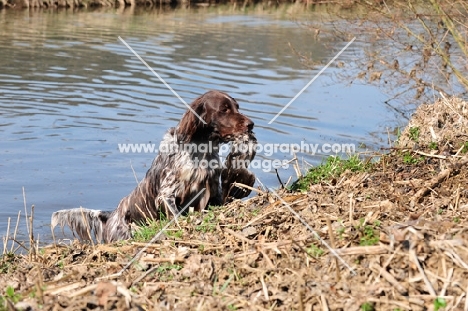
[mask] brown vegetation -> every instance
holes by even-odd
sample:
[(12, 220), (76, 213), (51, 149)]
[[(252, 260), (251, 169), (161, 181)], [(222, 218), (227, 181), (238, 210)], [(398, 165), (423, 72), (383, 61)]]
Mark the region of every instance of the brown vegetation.
[(11, 287), (3, 293), (7, 308), (26, 308), (50, 310), (95, 308), (127, 310), (140, 309), (183, 310), (410, 310), (459, 310), (468, 305), (468, 233), (466, 225), (468, 218), (468, 174), (467, 135), (468, 103), (455, 99), (444, 99), (433, 104), (420, 107), (394, 147), (366, 172), (345, 172), (335, 179), (311, 185), (303, 192), (282, 191), (278, 194), (261, 190), (258, 196), (180, 219), (165, 232), (159, 241), (148, 244), (134, 241), (108, 245), (91, 245), (75, 242), (71, 245), (55, 245), (24, 255), (4, 255), (0, 263), (0, 283), (2, 288)]

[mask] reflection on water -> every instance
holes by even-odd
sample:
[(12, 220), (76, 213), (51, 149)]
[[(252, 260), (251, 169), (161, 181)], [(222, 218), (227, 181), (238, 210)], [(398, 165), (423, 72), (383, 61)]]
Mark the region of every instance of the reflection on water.
[[(121, 14), (117, 11), (87, 12), (47, 11), (32, 13), (25, 11), (1, 12), (0, 27), (0, 155), (0, 191), (3, 207), (0, 213), (0, 233), (5, 231), (7, 217), (15, 218), (18, 210), (23, 209), (22, 186), (25, 190), (27, 205), (35, 204), (36, 227), (47, 225), (52, 212), (58, 209), (82, 206), (99, 209), (112, 209), (136, 184), (135, 177), (142, 178), (153, 158), (154, 154), (123, 154), (118, 151), (118, 143), (158, 143), (167, 128), (176, 124), (185, 109), (184, 105), (140, 62), (118, 38), (123, 39), (188, 102), (209, 89), (219, 89), (227, 92), (239, 101), (242, 111), (255, 121), (257, 139), (262, 143), (363, 143), (374, 148), (381, 143), (368, 133), (379, 131), (388, 120), (386, 108), (381, 104), (382, 97), (375, 89), (361, 85), (351, 87), (332, 83), (329, 73), (335, 69), (330, 68), (313, 84), (272, 124), (267, 124), (318, 71), (306, 70), (300, 65), (289, 44), (302, 51), (307, 50), (314, 60), (327, 63), (347, 42), (332, 43), (323, 38), (318, 42), (289, 18), (287, 5), (276, 9), (256, 7), (250, 11), (236, 10), (231, 7), (219, 7), (195, 11), (188, 10), (139, 12), (132, 14)], [(258, 169), (254, 171), (266, 186), (278, 187), (276, 174)], [(303, 164), (320, 162), (320, 156), (299, 154)], [(291, 154), (278, 153), (272, 156), (259, 154), (260, 158), (291, 159)], [(290, 169), (278, 171), (284, 180), (295, 173)], [(345, 62), (355, 52), (342, 54), (340, 59)], [(48, 237), (48, 230), (43, 227), (37, 232)]]

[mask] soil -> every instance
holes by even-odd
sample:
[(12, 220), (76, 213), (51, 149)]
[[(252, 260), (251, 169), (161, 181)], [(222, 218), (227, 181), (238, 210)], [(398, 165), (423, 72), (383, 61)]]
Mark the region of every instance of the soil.
[(313, 185), (306, 191), (300, 192), (259, 190), (259, 194), (247, 200), (232, 202), (226, 206), (181, 218), (154, 243), (127, 241), (111, 245), (97, 245), (61, 242), (23, 255), (4, 255), (0, 262), (0, 288), (12, 287), (5, 294), (5, 309), (82, 310), (94, 309), (105, 310), (416, 310), (466, 310), (468, 305), (468, 201), (467, 178), (468, 104), (460, 99), (451, 98), (420, 106), (394, 146), (386, 154), (371, 156), (366, 160), (374, 164), (367, 172), (346, 172), (331, 181)]

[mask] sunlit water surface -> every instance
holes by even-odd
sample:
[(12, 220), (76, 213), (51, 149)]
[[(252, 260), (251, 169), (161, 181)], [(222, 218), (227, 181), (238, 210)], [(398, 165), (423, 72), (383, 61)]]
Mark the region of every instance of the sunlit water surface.
[[(276, 143), (355, 144), (361, 151), (386, 146), (386, 128), (397, 120), (383, 103), (385, 97), (374, 87), (336, 83), (332, 79), (334, 71), (347, 70), (331, 66), (271, 124), (267, 124), (323, 67), (318, 65), (314, 71), (303, 67), (290, 47), (310, 53), (314, 61), (326, 63), (348, 42), (332, 42), (324, 36), (318, 40), (292, 20), (287, 6), (273, 9), (238, 10), (228, 7), (160, 12), (156, 11), (135, 13), (108, 11), (70, 13), (65, 11), (29, 13), (25, 11), (1, 12), (0, 29), (0, 193), (2, 204), (0, 211), (0, 234), (6, 234), (8, 216), (12, 219), (11, 232), (19, 209), (24, 216), (23, 188), (28, 209), (34, 204), (35, 233), (43, 240), (50, 240), (50, 215), (55, 210), (82, 206), (97, 209), (113, 209), (122, 197), (130, 192), (151, 164), (154, 154), (119, 153), (118, 143), (158, 143), (168, 127), (175, 126), (186, 108), (149, 69), (119, 39), (119, 35), (188, 103), (209, 89), (224, 90), (239, 101), (242, 111), (254, 121), (258, 141), (263, 145)], [(274, 169), (268, 170), (268, 160), (290, 160), (291, 154), (280, 152), (270, 155), (263, 152), (258, 155), (264, 166), (252, 169), (266, 187), (279, 187)], [(299, 162), (304, 170), (311, 164), (319, 164), (324, 154), (298, 153)], [(359, 54), (360, 44), (356, 42), (338, 58), (346, 64)], [(284, 183), (296, 173), (290, 168), (277, 170)], [(23, 219), (20, 232), (26, 232)]]

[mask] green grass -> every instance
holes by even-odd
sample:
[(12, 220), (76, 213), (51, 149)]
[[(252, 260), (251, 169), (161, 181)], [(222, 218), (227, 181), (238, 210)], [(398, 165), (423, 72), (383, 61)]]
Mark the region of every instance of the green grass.
[(359, 226), (358, 224), (355, 228), (359, 231), (360, 231), (362, 235), (360, 239), (360, 245), (363, 246), (370, 246), (378, 244), (380, 240), (380, 235), (379, 231), (380, 227), (380, 221), (376, 220), (372, 225), (368, 224), (364, 226), (364, 221), (365, 221), (362, 217), (360, 220)]
[(0, 273), (5, 274), (3, 273), (7, 273), (15, 269), (15, 265), (14, 263), (16, 259), (16, 255), (15, 254), (11, 252), (7, 252), (7, 253), (0, 257)]
[(411, 127), (409, 130), (409, 138), (414, 141), (417, 142), (418, 142), (420, 135), (420, 131), (419, 127)]
[[(165, 215), (161, 213), (159, 219), (149, 219), (145, 222), (140, 224), (136, 230), (133, 235), (133, 240), (137, 242), (146, 242), (152, 239), (155, 235), (159, 233), (162, 229), (169, 221)], [(182, 233), (172, 232), (167, 231), (164, 233), (168, 236), (175, 235), (179, 235)]]
[(429, 149), (433, 150), (437, 150), (438, 148), (437, 142), (432, 142), (428, 145)]
[(196, 226), (195, 229), (198, 231), (205, 232), (203, 233), (212, 232), (216, 229), (216, 224), (217, 224), (216, 220), (216, 216), (213, 210), (215, 208), (209, 208), (207, 211), (206, 215), (203, 217), (202, 222), (201, 224)]
[(18, 303), (21, 299), (22, 298), (20, 294), (15, 293), (14, 288), (10, 286), (7, 286), (4, 296), (1, 296), (0, 294), (0, 310), (9, 310), (6, 305), (8, 300), (14, 304)]
[(323, 255), (324, 253), (324, 251), (319, 247), (313, 244), (306, 249), (308, 255), (313, 256), (311, 257), (317, 258)]
[(366, 302), (362, 304), (360, 308), (363, 311), (373, 311), (375, 310), (373, 304), (368, 302)]
[(468, 142), (465, 142), (461, 151), (461, 153), (465, 153), (464, 154), (468, 152)]
[(407, 164), (408, 165), (414, 165), (419, 163), (424, 160), (424, 157), (422, 156), (415, 156), (411, 153), (409, 152), (405, 152), (403, 155), (403, 163)]
[(445, 308), (447, 304), (444, 298), (441, 298), (439, 297), (434, 300), (434, 311), (438, 311), (441, 308)]
[(174, 277), (174, 276), (171, 272), (174, 270), (178, 271), (182, 269), (183, 267), (182, 265), (178, 264), (162, 263), (156, 270), (157, 278), (158, 280), (163, 281), (171, 281)]
[(312, 184), (330, 181), (338, 177), (347, 170), (354, 172), (359, 172), (366, 171), (371, 168), (372, 164), (366, 162), (360, 159), (358, 155), (354, 155), (347, 159), (342, 159), (337, 156), (330, 156), (320, 165), (309, 170), (306, 175), (299, 179), (291, 185), (290, 190), (301, 191), (307, 191)]

